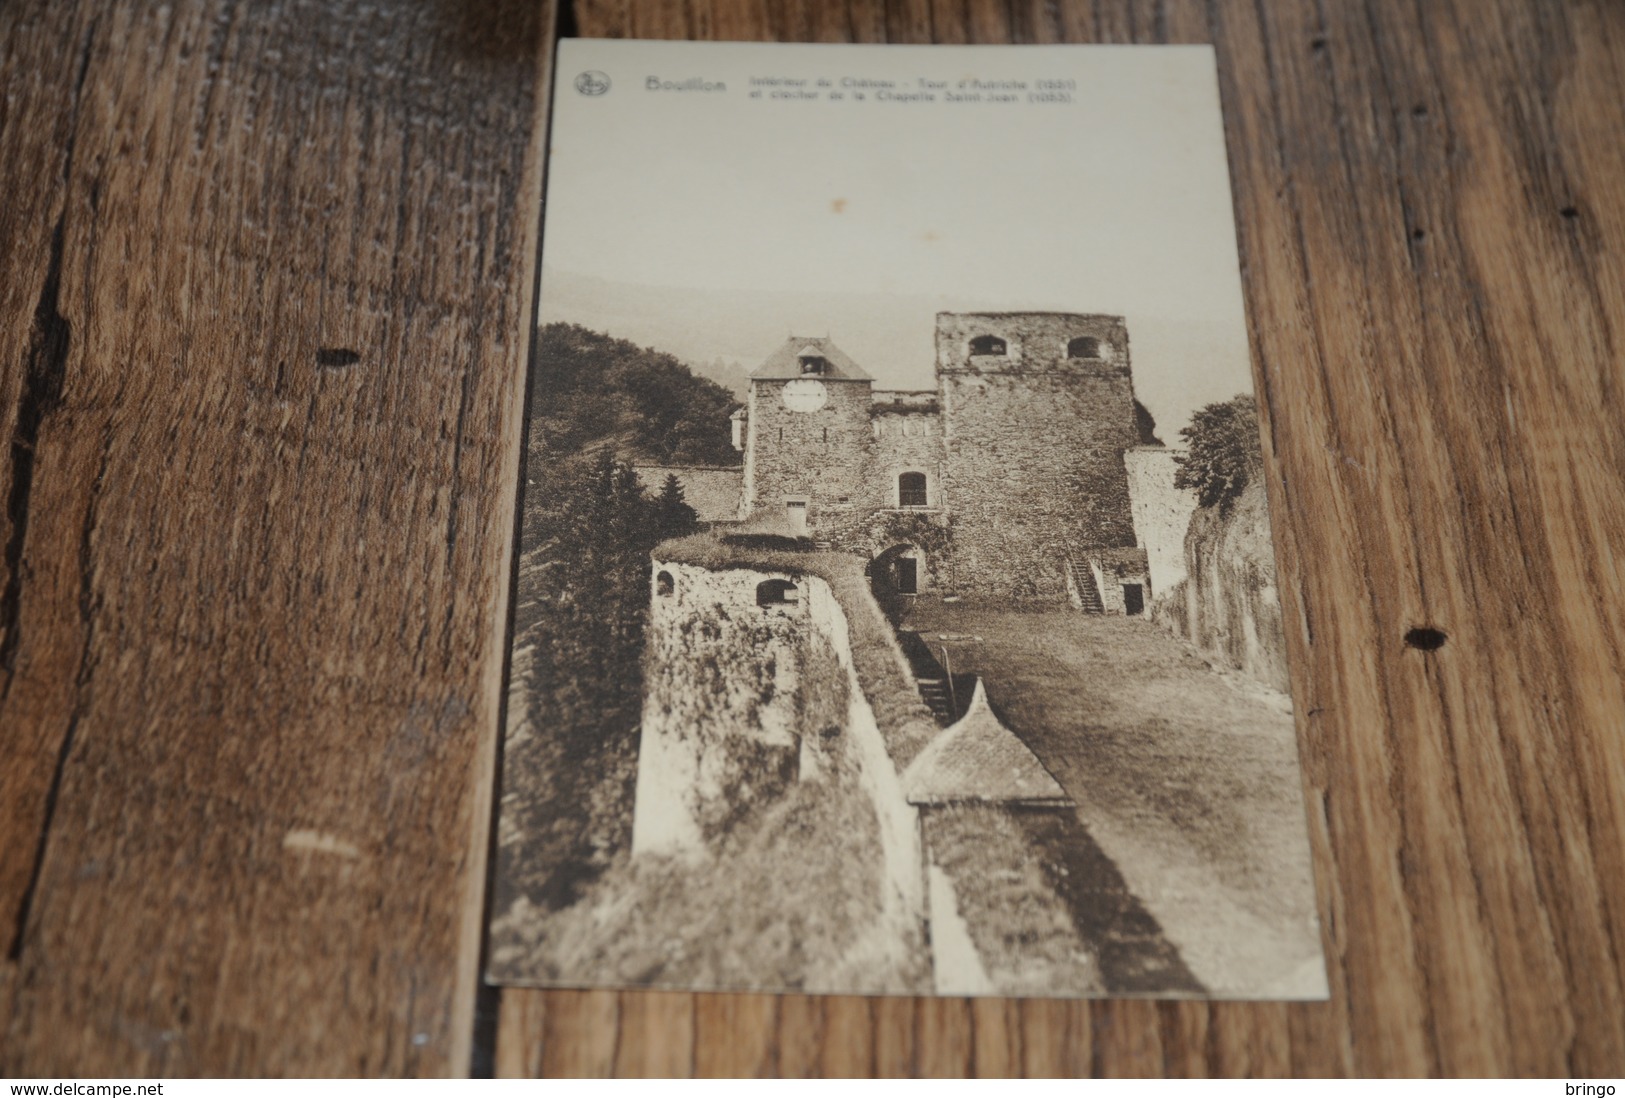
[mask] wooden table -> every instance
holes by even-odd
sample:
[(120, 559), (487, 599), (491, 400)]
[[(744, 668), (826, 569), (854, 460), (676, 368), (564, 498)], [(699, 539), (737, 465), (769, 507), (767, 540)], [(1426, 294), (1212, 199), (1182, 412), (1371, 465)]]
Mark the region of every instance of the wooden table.
[[(557, 1073), (1621, 1074), (1625, 1060), (1625, 8), (1611, 1), (1367, 0), (812, 3), (808, 0), (587, 0), (563, 12), (524, 1), (30, 1), (0, 17), (0, 945), (0, 1074)], [(539, 218), (548, 57), (558, 34), (902, 42), (1213, 42), (1217, 47), (1333, 996), (1328, 1004), (953, 1001), (481, 990), (477, 979), (498, 736), (511, 543)], [(1405, 643), (1418, 625), (1448, 635), (1432, 652)]]

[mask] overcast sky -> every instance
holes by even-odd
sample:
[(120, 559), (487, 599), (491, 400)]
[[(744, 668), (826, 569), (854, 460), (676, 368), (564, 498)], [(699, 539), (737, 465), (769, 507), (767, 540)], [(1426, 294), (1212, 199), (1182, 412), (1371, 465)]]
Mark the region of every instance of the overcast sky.
[[(786, 315), (774, 326), (833, 337), (884, 383), (930, 385), (931, 308), (840, 312), (839, 299), (886, 296), (970, 308), (1118, 313), (1128, 318), (1137, 393), (1151, 408), (1169, 442), (1195, 406), (1251, 388), (1229, 188), (1212, 53), (1207, 47), (837, 47), (564, 40), (561, 46), (545, 223), (543, 317), (590, 323), (592, 318), (555, 312), (547, 288), (606, 283), (819, 303), (814, 315)], [(899, 92), (916, 92), (921, 76), (956, 87), (961, 80), (1073, 80), (1070, 104), (944, 102), (885, 102), (870, 88), (864, 101), (791, 101), (750, 97), (751, 77), (893, 81)], [(649, 78), (726, 84), (723, 92), (645, 90)], [(609, 76), (609, 92), (583, 96), (574, 82), (586, 70)], [(879, 348), (893, 361), (863, 361), (863, 346)], [(639, 301), (681, 300), (681, 295), (633, 294)], [(716, 354), (734, 343), (719, 332)]]

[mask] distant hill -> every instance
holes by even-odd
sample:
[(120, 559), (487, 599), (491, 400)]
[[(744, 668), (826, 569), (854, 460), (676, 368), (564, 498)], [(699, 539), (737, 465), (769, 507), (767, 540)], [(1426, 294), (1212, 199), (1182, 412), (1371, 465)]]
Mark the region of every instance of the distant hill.
[(748, 398), (750, 369), (736, 361), (726, 361), (719, 356), (708, 362), (691, 363), (690, 367), (693, 372), (715, 382), (732, 393), (739, 402), (744, 403)]
[(574, 324), (558, 322), (545, 325), (538, 330), (537, 372), (531, 398), (532, 437), (555, 451), (580, 452), (610, 446), (622, 460), (660, 464), (735, 465), (741, 458), (731, 445), (729, 415), (740, 403), (728, 389), (696, 374), (674, 356)]
[(934, 312), (966, 304), (927, 296), (908, 297), (847, 294), (796, 294), (768, 289), (720, 292), (699, 288), (654, 287), (621, 283), (544, 267), (540, 316), (545, 321), (569, 321), (667, 351), (693, 366), (694, 371), (733, 389), (790, 335), (828, 335), (877, 379), (881, 387), (926, 388), (934, 385)]

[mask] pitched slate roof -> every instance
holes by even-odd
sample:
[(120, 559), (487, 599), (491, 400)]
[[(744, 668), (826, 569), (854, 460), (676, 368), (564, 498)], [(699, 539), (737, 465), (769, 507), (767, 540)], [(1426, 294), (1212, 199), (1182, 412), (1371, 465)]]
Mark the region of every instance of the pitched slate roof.
[(978, 679), (970, 705), (962, 719), (942, 731), (908, 766), (901, 781), (908, 803), (934, 805), (965, 801), (1043, 803), (1070, 803), (1070, 798), (1033, 752), (1011, 731), (1002, 724), (989, 705), (982, 681)]
[(751, 379), (788, 380), (803, 377), (798, 359), (807, 354), (819, 354), (826, 360), (828, 367), (824, 373), (817, 376), (822, 380), (870, 381), (871, 377), (827, 337), (801, 337), (792, 335), (766, 360), (749, 375)]

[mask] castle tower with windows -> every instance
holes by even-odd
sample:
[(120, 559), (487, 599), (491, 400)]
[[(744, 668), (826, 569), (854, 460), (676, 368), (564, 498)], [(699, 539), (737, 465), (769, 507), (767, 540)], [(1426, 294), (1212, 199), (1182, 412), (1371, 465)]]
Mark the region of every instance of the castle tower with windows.
[(1054, 313), (943, 314), (937, 315), (936, 370), (944, 424), (946, 491), (953, 504), (955, 560), (962, 582), (973, 588), (1008, 588), (1012, 593), (1046, 595), (1064, 591), (1066, 562), (1095, 549), (1132, 547), (1135, 543), (1123, 453), (1138, 444), (1126, 325), (1121, 317)]
[(872, 378), (827, 338), (792, 337), (751, 374), (745, 433), (745, 465), (742, 508), (746, 518), (782, 517), (789, 533), (827, 532), (871, 502), (873, 436), (871, 428)]
[(1144, 550), (1136, 548), (1124, 454), (1139, 444), (1126, 324), (1119, 316), (1043, 312), (939, 313), (936, 319), (936, 389), (916, 391), (875, 390), (871, 376), (828, 338), (792, 336), (751, 375), (748, 405), (732, 426), (745, 457), (739, 516), (754, 528), (809, 537), (832, 548), (864, 552), (885, 568), (903, 595), (929, 589), (979, 596), (1069, 598), (1081, 608), (1139, 613), (1150, 602)]

